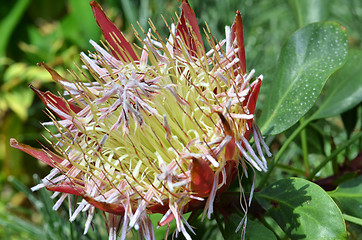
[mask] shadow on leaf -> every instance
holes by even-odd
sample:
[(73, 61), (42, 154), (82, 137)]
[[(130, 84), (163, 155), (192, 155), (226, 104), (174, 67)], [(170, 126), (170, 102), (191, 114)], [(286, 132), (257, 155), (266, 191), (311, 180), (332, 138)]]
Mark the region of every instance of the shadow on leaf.
[(279, 225), (288, 236), (292, 239), (305, 239), (307, 235), (294, 231), (302, 227), (302, 223), (303, 221), (299, 209), (311, 204), (313, 200), (312, 196), (309, 195), (307, 189), (309, 186), (307, 183), (300, 187), (295, 187), (293, 179), (287, 179), (291, 181), (279, 181), (264, 189), (260, 192), (256, 194), (256, 197), (260, 203), (268, 212), (272, 217)]

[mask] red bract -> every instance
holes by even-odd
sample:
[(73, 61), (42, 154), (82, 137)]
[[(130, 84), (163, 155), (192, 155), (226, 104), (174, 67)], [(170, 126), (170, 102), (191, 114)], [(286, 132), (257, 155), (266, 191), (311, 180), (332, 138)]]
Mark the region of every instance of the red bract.
[(176, 50), (180, 48), (180, 44), (184, 43), (190, 50), (192, 56), (198, 55), (201, 56), (205, 51), (202, 39), (199, 28), (194, 11), (191, 8), (189, 4), (186, 0), (183, 0), (181, 6), (182, 10), (180, 18), (177, 27), (176, 36), (176, 40), (179, 36), (182, 42), (176, 41), (175, 47), (174, 49)]
[[(152, 23), (149, 31), (142, 30), (145, 35), (140, 58), (126, 38), (105, 15), (98, 3), (91, 1), (91, 6), (97, 23), (100, 27), (110, 50), (109, 52), (91, 40), (96, 52), (88, 55), (81, 53), (84, 68), (92, 75), (92, 79), (68, 81), (44, 63), (40, 63), (64, 89), (64, 97), (32, 88), (49, 110), (48, 114), (52, 121), (42, 125), (54, 125), (59, 132), (51, 132), (52, 151), (46, 148), (38, 149), (11, 140), (11, 145), (33, 156), (54, 169), (32, 191), (44, 187), (61, 195), (53, 209), (58, 208), (65, 198), (75, 195), (81, 199), (69, 220), (74, 220), (81, 211), (88, 211), (85, 233), (89, 228), (94, 213), (97, 208), (105, 213), (110, 239), (115, 239), (120, 230), (122, 240), (133, 226), (147, 239), (154, 239), (150, 214), (159, 213), (164, 215), (158, 226), (168, 225), (172, 221), (176, 222), (176, 235), (180, 232), (188, 239), (192, 239), (185, 227), (193, 232), (187, 221), (183, 218), (183, 213), (203, 209), (203, 217), (212, 217), (215, 198), (227, 190), (237, 176), (239, 165), (247, 178), (247, 168), (251, 167), (259, 171), (267, 171), (266, 161), (263, 155), (263, 150), (270, 154), (254, 121), (254, 111), (262, 80), (262, 75), (252, 82), (255, 71), (246, 69), (242, 22), (238, 10), (232, 27), (226, 27), (226, 38), (218, 43), (211, 35), (206, 36), (211, 49), (206, 52), (194, 11), (186, 0), (181, 3), (182, 11), (177, 25), (169, 25), (170, 35), (166, 41), (161, 37)], [(248, 141), (252, 133), (257, 151), (253, 150)]]
[(118, 29), (114, 23), (110, 21), (103, 11), (100, 5), (95, 1), (91, 1), (90, 4), (96, 21), (102, 32), (104, 37), (111, 47), (111, 51), (114, 57), (118, 59), (121, 59), (126, 62), (134, 61), (139, 60), (131, 45), (125, 38), (122, 32)]
[(240, 12), (238, 11), (237, 11), (235, 19), (231, 29), (231, 35), (232, 41), (236, 40), (238, 47), (238, 57), (240, 60), (240, 65), (242, 72), (242, 73), (246, 73), (246, 69), (245, 52), (244, 44), (243, 31), (243, 26)]

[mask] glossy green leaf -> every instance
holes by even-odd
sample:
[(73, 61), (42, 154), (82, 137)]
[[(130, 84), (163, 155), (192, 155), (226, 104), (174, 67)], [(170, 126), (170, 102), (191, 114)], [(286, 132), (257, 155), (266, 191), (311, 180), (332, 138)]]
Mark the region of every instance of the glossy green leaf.
[(272, 240), (277, 239), (271, 230), (267, 228), (262, 224), (261, 223), (256, 221), (248, 220), (247, 223), (245, 238), (245, 240), (256, 240), (254, 239), (263, 240)]
[(268, 212), (271, 216), (291, 239), (308, 239), (312, 240), (319, 239), (346, 239), (346, 229), (342, 214), (336, 204), (322, 188), (315, 184), (306, 180), (297, 178), (291, 178), (278, 181), (267, 187), (255, 195), (257, 200)]
[(362, 64), (362, 50), (351, 50), (348, 55), (348, 59), (345, 65), (337, 72), (331, 78), (327, 84), (325, 93), (321, 97), (321, 101), (322, 103), (312, 117), (313, 119), (317, 119), (329, 117), (333, 116), (338, 115), (352, 108), (362, 101), (362, 74), (360, 73)]
[(362, 176), (360, 176), (345, 182), (338, 186), (336, 190), (327, 193), (332, 197), (332, 198), (336, 200), (342, 211), (352, 216), (357, 217), (362, 219)]
[(265, 134), (277, 134), (287, 129), (296, 123), (314, 104), (317, 99), (330, 75), (343, 65), (347, 57), (347, 38), (345, 29), (336, 23), (328, 22), (312, 23), (297, 31), (283, 46), (277, 67), (277, 71), (275, 77), (269, 79), (270, 83), (266, 82), (270, 87), (263, 106), (259, 125)]

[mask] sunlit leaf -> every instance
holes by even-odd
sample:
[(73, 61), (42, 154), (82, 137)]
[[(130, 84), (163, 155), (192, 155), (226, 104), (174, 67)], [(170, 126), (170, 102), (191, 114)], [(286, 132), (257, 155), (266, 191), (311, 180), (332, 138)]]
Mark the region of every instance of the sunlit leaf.
[(329, 117), (337, 115), (346, 111), (347, 110), (352, 108), (356, 105), (362, 101), (362, 74), (360, 73), (362, 64), (362, 50), (351, 50), (348, 55), (348, 59), (345, 65), (337, 72), (333, 75), (329, 81), (325, 92), (321, 98), (322, 103), (312, 117), (313, 119), (317, 119)]
[(30, 93), (28, 88), (22, 88), (15, 91), (8, 93), (4, 96), (10, 109), (16, 113), (22, 120), (25, 120), (28, 116), (28, 109), (32, 102), (34, 97), (34, 94)]
[(345, 29), (336, 23), (327, 22), (309, 24), (295, 33), (284, 45), (278, 62), (276, 74), (274, 78), (268, 78), (273, 82), (268, 83), (270, 86), (263, 106), (259, 125), (264, 133), (269, 134), (277, 134), (287, 129), (296, 123), (314, 104), (317, 99), (330, 75), (343, 65), (347, 57), (347, 38)]
[(268, 212), (271, 216), (291, 239), (346, 239), (346, 229), (342, 214), (336, 204), (321, 187), (315, 184), (306, 180), (297, 178), (290, 178), (278, 181), (267, 187), (255, 195), (257, 200)]

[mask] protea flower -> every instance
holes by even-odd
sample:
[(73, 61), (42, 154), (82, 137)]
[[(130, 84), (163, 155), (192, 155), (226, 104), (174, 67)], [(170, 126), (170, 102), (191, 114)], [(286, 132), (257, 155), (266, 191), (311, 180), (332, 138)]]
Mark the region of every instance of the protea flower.
[[(215, 197), (227, 189), (237, 175), (239, 164), (246, 177), (248, 167), (265, 172), (267, 168), (262, 148), (269, 155), (269, 151), (258, 129), (253, 123), (255, 106), (262, 79), (262, 75), (252, 82), (255, 70), (246, 71), (242, 20), (238, 10), (232, 27), (226, 27), (226, 39), (217, 42), (207, 30), (206, 37), (210, 50), (206, 51), (194, 13), (187, 1), (183, 0), (177, 24), (167, 25), (171, 35), (164, 41), (150, 20), (150, 30), (144, 33), (144, 40), (136, 33), (143, 45), (138, 47), (129, 43), (118, 29), (106, 16), (97, 2), (90, 2), (96, 20), (107, 42), (101, 46), (90, 40), (96, 51), (90, 54), (80, 53), (85, 68), (91, 75), (91, 79), (85, 74), (74, 74), (75, 81), (66, 80), (45, 64), (40, 63), (64, 89), (64, 97), (32, 88), (48, 108), (48, 114), (52, 121), (42, 124), (55, 126), (59, 132), (51, 134), (52, 151), (45, 147), (38, 149), (11, 140), (11, 145), (35, 157), (53, 168), (40, 184), (32, 188), (33, 191), (45, 187), (59, 197), (53, 208), (58, 209), (64, 200), (72, 195), (79, 196), (78, 206), (70, 216), (72, 222), (81, 211), (89, 212), (85, 227), (86, 234), (96, 209), (106, 212), (110, 239), (115, 239), (119, 231), (123, 240), (128, 230), (134, 226), (145, 239), (154, 239), (153, 229), (149, 216), (154, 213), (165, 214), (158, 225), (168, 225), (172, 220), (176, 220), (176, 234), (180, 232), (188, 239), (192, 239), (185, 227), (192, 231), (182, 214), (200, 208), (204, 209), (204, 216), (212, 216)], [(248, 141), (250, 134), (253, 134), (257, 155)]]

